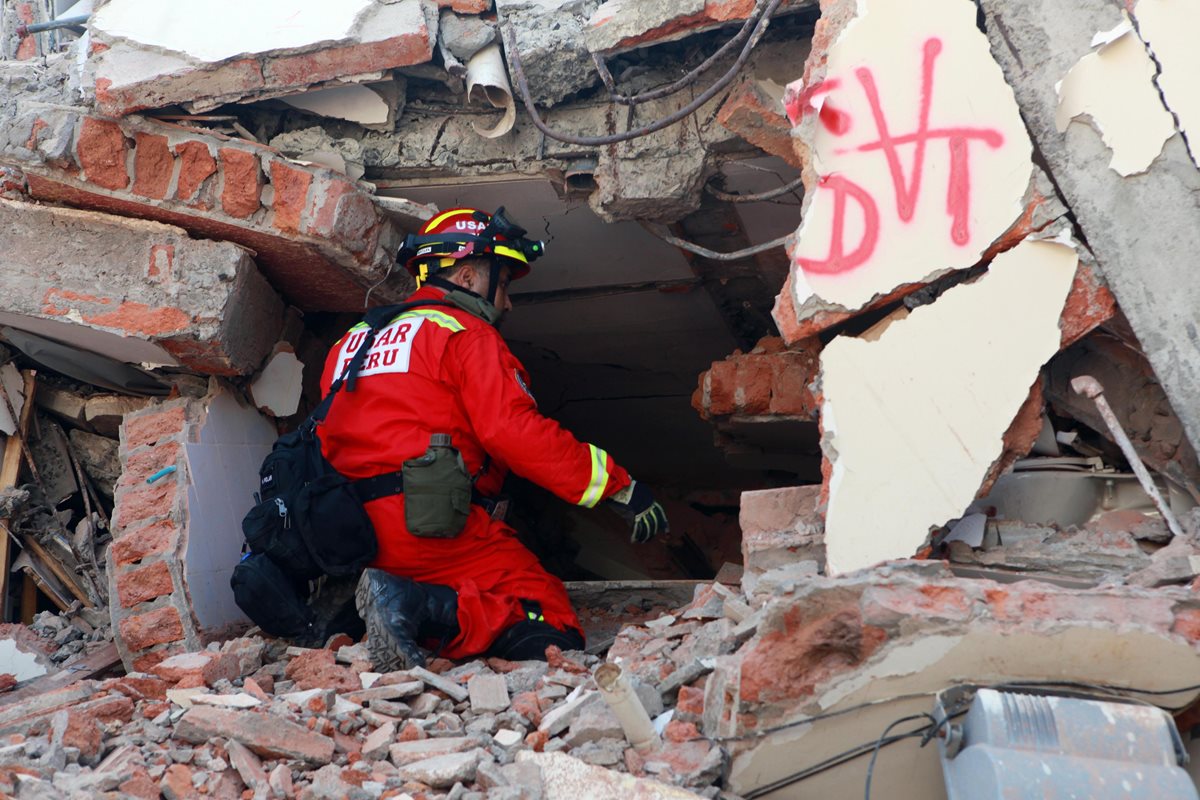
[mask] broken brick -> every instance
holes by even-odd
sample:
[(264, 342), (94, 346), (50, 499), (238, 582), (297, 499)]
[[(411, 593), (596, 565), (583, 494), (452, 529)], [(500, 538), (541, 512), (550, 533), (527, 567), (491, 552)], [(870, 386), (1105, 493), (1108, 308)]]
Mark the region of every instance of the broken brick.
[(173, 580), (166, 563), (160, 561), (141, 568), (117, 573), (116, 580), (119, 603), (126, 608), (131, 608), (142, 602), (170, 594), (173, 589)]
[(124, 132), (115, 122), (89, 117), (84, 119), (76, 146), (79, 160), (87, 180), (106, 189), (123, 189), (130, 184), (126, 166), (128, 147)]
[(165, 199), (173, 175), (174, 165), (174, 158), (171, 154), (166, 136), (137, 133), (134, 166), (134, 181), (131, 192), (153, 199)]
[(122, 639), (131, 650), (142, 650), (157, 644), (162, 644), (177, 641), (183, 638), (184, 634), (182, 621), (177, 610), (171, 606), (164, 607), (122, 619), (119, 624), (119, 632)]

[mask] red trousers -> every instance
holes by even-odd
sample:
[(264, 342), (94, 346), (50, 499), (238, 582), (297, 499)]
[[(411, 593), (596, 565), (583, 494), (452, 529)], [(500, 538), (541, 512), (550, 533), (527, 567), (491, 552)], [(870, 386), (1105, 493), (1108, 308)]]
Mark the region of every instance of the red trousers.
[(473, 506), (464, 532), (452, 539), (414, 537), (401, 525), (389, 524), (390, 520), (403, 520), (403, 494), (376, 500), (366, 506), (378, 533), (379, 552), (372, 566), (417, 582), (449, 586), (457, 592), (460, 635), (446, 645), (438, 655), (454, 659), (481, 655), (506, 628), (527, 617), (520, 600), (531, 600), (540, 604), (545, 621), (561, 630), (571, 628), (583, 633), (561, 580), (547, 573), (535, 556), (519, 542), (512, 527), (491, 518), (481, 506)]

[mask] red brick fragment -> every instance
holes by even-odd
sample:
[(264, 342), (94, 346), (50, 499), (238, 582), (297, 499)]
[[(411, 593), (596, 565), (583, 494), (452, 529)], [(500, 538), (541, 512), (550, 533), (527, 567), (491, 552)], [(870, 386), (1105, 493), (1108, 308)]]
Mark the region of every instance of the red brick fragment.
[(261, 194), (261, 176), (258, 158), (256, 154), (239, 149), (226, 147), (219, 149), (218, 153), (224, 178), (224, 185), (221, 196), (221, 204), (224, 211), (231, 216), (241, 219), (247, 218), (259, 210)]
[(270, 168), (272, 185), (274, 189), (274, 226), (281, 231), (289, 233), (298, 233), (301, 229), (303, 215), (306, 207), (308, 193), (313, 177), (311, 173), (298, 167), (294, 167), (280, 161), (272, 161)]
[(88, 181), (103, 188), (115, 190), (125, 189), (129, 184), (126, 162), (128, 144), (122, 129), (114, 122), (87, 116), (83, 121), (77, 141), (76, 150), (80, 164)]
[(170, 520), (163, 520), (132, 530), (127, 529), (112, 543), (112, 551), (115, 562), (119, 566), (135, 563), (148, 556), (160, 554), (173, 547), (177, 540), (178, 530), (174, 522)]
[(170, 594), (174, 588), (171, 574), (165, 562), (159, 561), (138, 569), (129, 570), (116, 576), (119, 604), (124, 608), (132, 608), (140, 603)]
[(176, 198), (186, 201), (195, 198), (204, 182), (217, 171), (217, 166), (207, 144), (197, 141), (190, 141), (179, 144), (176, 149), (180, 159), (180, 170), (176, 190)]
[(167, 606), (159, 609), (128, 617), (120, 621), (119, 628), (121, 639), (130, 650), (137, 651), (153, 646), (181, 640), (184, 635), (183, 624), (178, 612), (174, 607)]
[(285, 669), (285, 676), (295, 682), (297, 691), (317, 688), (332, 689), (341, 692), (361, 690), (361, 681), (356, 674), (347, 668), (336, 664), (333, 652), (323, 649), (314, 649), (292, 659)]
[(672, 720), (668, 723), (664, 732), (664, 737), (668, 742), (679, 743), (685, 742), (701, 738), (700, 733), (695, 723), (678, 720)]
[(174, 158), (169, 149), (167, 136), (139, 133), (135, 134), (135, 168), (132, 192), (153, 199), (162, 199), (166, 197), (174, 168)]
[(129, 490), (119, 495), (118, 502), (118, 511), (121, 525), (126, 525), (137, 521), (169, 516), (174, 508), (177, 495), (177, 480), (169, 476), (147, 486), (143, 485)]
[(164, 410), (128, 416), (123, 423), (121, 433), (121, 440), (124, 447), (129, 450), (145, 445), (152, 445), (163, 439), (180, 436), (186, 423), (185, 410), (181, 404)]
[(571, 659), (565, 657), (561, 649), (555, 645), (550, 645), (546, 650), (546, 659), (548, 664), (551, 669), (561, 669), (565, 671), (580, 674), (587, 674), (589, 671), (585, 666)]

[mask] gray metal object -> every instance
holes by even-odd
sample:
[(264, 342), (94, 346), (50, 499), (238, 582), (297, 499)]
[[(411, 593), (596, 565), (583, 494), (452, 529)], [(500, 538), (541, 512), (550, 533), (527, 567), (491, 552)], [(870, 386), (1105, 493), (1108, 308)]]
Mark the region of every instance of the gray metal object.
[(1169, 507), (1162, 497), (1142, 460), (1103, 394), (1103, 386), (1092, 376), (1079, 376), (1071, 381), (1072, 388), (1077, 392), (1094, 400), (1098, 410), (1141, 484), (1147, 493), (1151, 497), (1173, 535), (1179, 537), (1183, 535), (1180, 525)]
[[(980, 689), (969, 702), (967, 713), (944, 725), (938, 739), (948, 800), (998, 800), (1002, 798), (1077, 798), (1081, 800), (1144, 798), (1156, 800), (1196, 800), (1200, 795), (1184, 768), (1186, 754), (1171, 717), (1159, 708), (1146, 705)], [(970, 697), (952, 689), (939, 695), (934, 712), (938, 720), (961, 712)]]

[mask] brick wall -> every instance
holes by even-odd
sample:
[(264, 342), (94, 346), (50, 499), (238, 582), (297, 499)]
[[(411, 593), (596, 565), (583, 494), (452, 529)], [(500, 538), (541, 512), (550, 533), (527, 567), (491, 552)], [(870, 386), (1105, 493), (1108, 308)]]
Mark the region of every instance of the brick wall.
[[(118, 649), (128, 669), (143, 671), (172, 654), (200, 649), (210, 639), (246, 619), (233, 600), (229, 579), (243, 543), (240, 520), (252, 504), (251, 494), (257, 487), (257, 469), (277, 435), (275, 426), (250, 406), (238, 401), (231, 392), (218, 388), (202, 399), (178, 399), (159, 402), (123, 418), (119, 453), (123, 471), (116, 487), (112, 545), (108, 555), (110, 606)], [(147, 484), (147, 479), (172, 466), (176, 470)]]
[(749, 353), (736, 352), (722, 361), (714, 362), (709, 370), (701, 374), (698, 387), (692, 398), (692, 405), (705, 420), (733, 415), (752, 416), (781, 416), (815, 420), (820, 406), (810, 387), (819, 369), (820, 343), (813, 339), (789, 351), (778, 337), (766, 337)]
[[(86, 114), (78, 109), (44, 106), (21, 117), (10, 139), (23, 146), (0, 147), (0, 159), (24, 170), (32, 198), (175, 224), (203, 238), (231, 241), (253, 250), (262, 273), (296, 306), (326, 310), (356, 310), (362, 307), (364, 288), (384, 275), (399, 244), (399, 233), (377, 208), (370, 194), (341, 173), (315, 165), (302, 165), (287, 159), (269, 147), (176, 125), (135, 118), (112, 120)], [(409, 289), (402, 281), (382, 286), (377, 294), (381, 300), (397, 299)]]
[[(201, 648), (201, 638), (189, 606), (180, 564), (188, 521), (187, 494), (188, 471), (184, 448), (190, 425), (203, 417), (202, 402), (191, 399), (177, 399), (158, 404), (127, 416), (121, 426), (120, 453), (123, 471), (116, 487), (112, 545), (109, 551), (107, 567), (113, 624), (118, 649), (127, 668), (142, 672), (172, 654)], [(147, 484), (147, 478), (170, 466), (176, 471)]]

